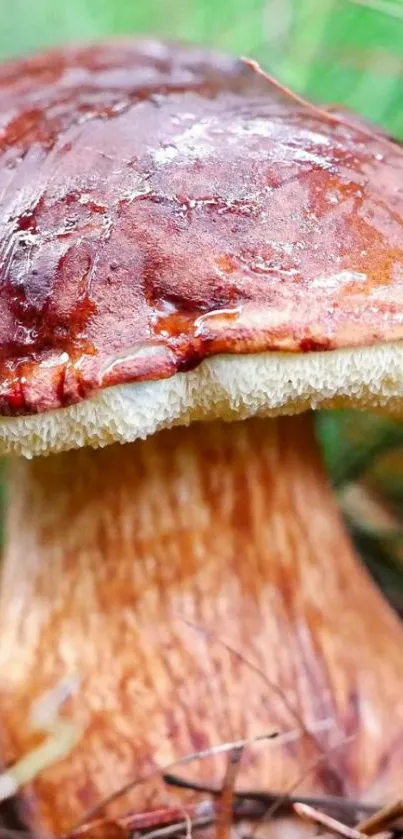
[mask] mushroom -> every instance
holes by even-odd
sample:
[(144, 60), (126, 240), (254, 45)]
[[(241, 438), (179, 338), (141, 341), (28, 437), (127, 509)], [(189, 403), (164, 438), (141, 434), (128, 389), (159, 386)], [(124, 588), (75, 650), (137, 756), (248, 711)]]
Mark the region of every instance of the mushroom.
[[(356, 556), (324, 472), (313, 429), (311, 409), (350, 406), (399, 412), (403, 396), (403, 154), (398, 145), (358, 122), (309, 105), (278, 87), (251, 65), (194, 48), (156, 42), (115, 41), (52, 52), (4, 66), (0, 73), (1, 141), (0, 447), (8, 457), (8, 489), (0, 609), (1, 730), (4, 762), (16, 762), (39, 741), (29, 724), (29, 707), (63, 678), (78, 674), (81, 686), (64, 711), (85, 731), (74, 750), (33, 782), (35, 808), (30, 822), (40, 830), (63, 831), (117, 788), (186, 753), (270, 731), (309, 730), (285, 748), (248, 750), (239, 783), (283, 791), (312, 759), (341, 741), (304, 781), (309, 790), (382, 799), (401, 775), (403, 731), (403, 630)], [(166, 790), (156, 784), (133, 789), (127, 806), (140, 807), (166, 800)], [(197, 763), (191, 771), (199, 780), (218, 776), (218, 763)]]

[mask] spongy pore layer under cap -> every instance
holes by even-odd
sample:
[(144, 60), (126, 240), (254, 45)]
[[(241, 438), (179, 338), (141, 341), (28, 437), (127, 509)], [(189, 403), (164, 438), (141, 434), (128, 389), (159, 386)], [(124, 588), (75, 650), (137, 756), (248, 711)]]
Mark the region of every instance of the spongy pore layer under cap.
[(282, 92), (252, 66), (208, 51), (153, 41), (118, 41), (56, 51), (0, 67), (0, 186), (0, 451), (30, 454), (137, 439), (169, 425), (218, 417), (229, 419), (301, 411), (313, 406), (343, 404), (399, 410), (401, 395), (401, 343), (403, 334), (403, 152), (399, 146), (350, 116), (342, 118)]
[(90, 445), (96, 448), (116, 442), (132, 442), (165, 428), (218, 418), (227, 421), (257, 416), (273, 417), (283, 414), (292, 414), (319, 407), (331, 408), (345, 406), (370, 409), (377, 408), (401, 415), (403, 406), (403, 343), (308, 354), (272, 353), (237, 356), (222, 355), (205, 360), (194, 370), (164, 379), (120, 385), (99, 391), (97, 395), (87, 400), (60, 410), (32, 416), (0, 419), (0, 452), (22, 454), (28, 457)]

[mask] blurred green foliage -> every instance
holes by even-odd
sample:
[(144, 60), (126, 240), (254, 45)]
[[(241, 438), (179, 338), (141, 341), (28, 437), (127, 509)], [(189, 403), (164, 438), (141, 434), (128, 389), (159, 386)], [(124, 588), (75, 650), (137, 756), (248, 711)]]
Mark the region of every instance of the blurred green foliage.
[[(129, 33), (153, 34), (203, 42), (234, 53), (253, 56), (286, 84), (318, 101), (330, 101), (344, 104), (360, 112), (368, 118), (383, 125), (394, 135), (403, 138), (403, 0), (66, 0), (0, 0), (0, 59), (62, 42)], [(360, 479), (383, 453), (399, 448), (403, 452), (403, 430), (399, 424), (364, 415), (337, 412), (320, 417), (318, 426), (330, 472), (337, 486)], [(403, 561), (393, 553), (389, 544), (374, 541), (373, 534), (364, 533), (357, 526), (357, 539), (374, 574), (389, 592), (400, 587), (403, 604)], [(394, 493), (403, 498), (403, 481), (394, 475)], [(388, 496), (389, 471), (381, 490)]]
[(403, 447), (403, 426), (400, 421), (368, 413), (347, 410), (343, 411), (323, 412), (318, 416), (318, 427), (321, 438), (325, 445), (325, 457), (326, 463), (336, 488), (342, 487), (346, 483), (361, 479), (369, 467), (384, 455)]
[(294, 6), (295, 12), (286, 56), (283, 65), (285, 76), (290, 85), (298, 88), (322, 101), (330, 100), (342, 102), (372, 120), (383, 124), (394, 134), (403, 137), (403, 2), (399, 0), (370, 0), (366, 3), (355, 0), (296, 0)]
[(222, 4), (214, 0), (70, 0), (65, 4), (50, 0), (1, 0), (0, 5), (3, 9), (0, 44), (3, 55), (30, 50), (45, 45), (73, 39), (85, 39), (130, 32), (149, 33), (210, 43), (236, 52), (244, 50), (249, 51), (262, 43), (262, 19), (265, 13), (266, 0), (223, 0)]

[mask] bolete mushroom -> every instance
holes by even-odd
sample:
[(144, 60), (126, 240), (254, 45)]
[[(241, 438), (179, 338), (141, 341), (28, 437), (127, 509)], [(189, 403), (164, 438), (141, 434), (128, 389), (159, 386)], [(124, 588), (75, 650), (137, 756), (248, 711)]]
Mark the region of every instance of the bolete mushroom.
[[(348, 737), (306, 780), (311, 789), (381, 798), (401, 774), (403, 731), (403, 630), (355, 555), (322, 466), (309, 409), (346, 405), (400, 411), (403, 398), (403, 155), (400, 147), (358, 122), (315, 108), (280, 90), (250, 65), (191, 48), (154, 42), (122, 41), (58, 51), (3, 66), (0, 76), (1, 145), (0, 446), (8, 460), (8, 497), (0, 611), (1, 720), (4, 760), (16, 761), (37, 742), (28, 722), (30, 704), (69, 673), (79, 675), (82, 686), (67, 711), (86, 731), (67, 759), (44, 772), (34, 785), (37, 827), (64, 830), (102, 798), (151, 767), (222, 741), (327, 721), (331, 727), (276, 751), (261, 749), (244, 763), (240, 783), (282, 790), (318, 751)], [(147, 788), (133, 790), (131, 806), (146, 805)], [(193, 774), (211, 779), (211, 767), (200, 762)], [(267, 676), (268, 682), (244, 661), (248, 659)]]

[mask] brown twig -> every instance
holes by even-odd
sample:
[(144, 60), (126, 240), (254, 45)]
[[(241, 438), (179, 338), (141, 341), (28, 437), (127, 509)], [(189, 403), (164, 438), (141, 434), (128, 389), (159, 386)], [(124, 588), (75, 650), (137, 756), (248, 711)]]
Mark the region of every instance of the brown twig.
[[(104, 829), (106, 833), (110, 826), (114, 827), (132, 835), (143, 836), (147, 839), (157, 839), (175, 836), (190, 827), (195, 829), (216, 823), (218, 815), (218, 804), (208, 800), (204, 800), (195, 805), (179, 806), (171, 806), (158, 810), (141, 813), (129, 813), (114, 820), (106, 818), (89, 822), (65, 836), (64, 839), (88, 839), (94, 832), (98, 839), (97, 831)], [(260, 819), (265, 810), (264, 805), (257, 801), (244, 802), (240, 808), (235, 804), (231, 815), (232, 819)], [(24, 839), (24, 836), (16, 835), (10, 839)], [(0, 839), (3, 838), (0, 832)]]
[[(276, 813), (280, 810), (289, 796), (296, 790), (303, 780), (321, 764), (328, 757), (328, 753), (317, 756), (315, 760), (308, 764), (283, 794), (269, 807), (267, 809), (262, 817), (262, 819), (268, 820), (273, 818)], [(334, 751), (341, 746), (353, 740), (353, 736), (351, 736), (343, 739), (343, 740), (329, 748), (329, 752)], [(256, 834), (256, 829), (250, 834), (253, 838)]]
[(228, 758), (227, 767), (218, 804), (218, 817), (216, 831), (216, 839), (230, 839), (231, 827), (234, 809), (234, 790), (235, 782), (244, 748), (242, 746), (237, 748), (233, 749)]
[(369, 836), (374, 835), (381, 832), (386, 829), (389, 829), (394, 822), (403, 817), (403, 800), (399, 800), (380, 809), (374, 814), (356, 826), (358, 831)]
[[(300, 729), (315, 748), (319, 751), (323, 758), (328, 757), (328, 753), (324, 748), (320, 740), (313, 731), (308, 729), (304, 721), (298, 711), (280, 686), (273, 682), (261, 668), (241, 653), (234, 647), (211, 631), (204, 628), (184, 618), (183, 622), (192, 629), (227, 650), (231, 655), (239, 660), (251, 671), (256, 673), (263, 681), (271, 691), (277, 695), (282, 702), (284, 706), (293, 717)], [(328, 769), (332, 779), (341, 791), (343, 787), (343, 781), (337, 769), (329, 763)]]
[[(241, 819), (268, 820), (278, 815), (287, 815), (294, 812), (344, 839), (364, 839), (387, 828), (392, 829), (392, 823), (403, 816), (403, 802), (399, 801), (380, 809), (376, 806), (332, 796), (298, 796), (249, 791), (245, 792), (235, 791), (235, 782), (243, 747), (239, 746), (231, 752), (223, 785), (214, 787), (195, 782), (191, 782), (168, 773), (163, 774), (164, 781), (169, 784), (212, 795), (217, 801), (204, 800), (192, 805), (171, 806), (141, 813), (130, 812), (113, 820), (106, 818), (92, 821), (66, 835), (65, 839), (91, 838), (92, 834), (98, 839), (104, 835), (111, 839), (121, 831), (120, 835), (126, 839), (127, 834), (140, 836), (146, 839), (170, 839), (184, 833), (189, 837), (193, 829), (203, 828), (213, 824), (217, 824), (217, 839), (229, 839), (232, 821)], [(355, 821), (357, 812), (366, 812), (370, 817), (353, 828), (318, 810), (318, 807), (332, 811), (339, 810), (342, 817)], [(6, 839), (24, 839), (24, 834), (7, 834)], [(295, 783), (294, 787), (315, 766), (311, 765)]]
[(207, 749), (184, 756), (173, 761), (165, 767), (157, 767), (130, 781), (111, 794), (85, 813), (83, 817), (71, 830), (66, 836), (70, 836), (80, 828), (91, 822), (102, 814), (106, 807), (136, 787), (162, 776), (167, 772), (179, 766), (183, 766), (195, 761), (200, 760), (216, 755), (232, 751), (235, 748), (243, 747), (261, 741), (275, 739), (281, 736), (280, 732), (274, 731), (251, 738), (229, 743), (218, 744)]
[(192, 821), (192, 820), (187, 819), (180, 823), (175, 824), (159, 829), (147, 834), (147, 839), (167, 839), (167, 837), (176, 837), (185, 830), (187, 839), (191, 836), (191, 833), (194, 828), (208, 827), (214, 820), (207, 817), (199, 817), (201, 818)]
[(243, 62), (258, 74), (264, 78), (277, 90), (285, 96), (302, 106), (321, 118), (333, 123), (344, 126), (372, 139), (376, 138), (381, 142), (389, 147), (397, 154), (402, 153), (401, 149), (398, 143), (383, 134), (378, 134), (369, 128), (348, 119), (348, 117), (338, 113), (333, 113), (322, 107), (314, 104), (278, 81), (276, 78), (265, 72), (255, 60), (244, 57), (241, 58)]
[(125, 816), (119, 818), (119, 823), (132, 832), (147, 832), (147, 836), (152, 835), (149, 832), (152, 827), (157, 830), (184, 822), (195, 822), (201, 819), (213, 820), (216, 816), (214, 803), (207, 801), (203, 801), (194, 805), (184, 806), (185, 805), (173, 806), (169, 806), (156, 810), (140, 813), (129, 813)]
[[(337, 796), (306, 796), (288, 795), (283, 797), (283, 804), (281, 808), (275, 815), (288, 815), (292, 813), (294, 804), (301, 803), (320, 808), (337, 815), (341, 818), (350, 820), (353, 825), (358, 819), (358, 814), (365, 814), (371, 816), (377, 813), (380, 807), (376, 806)], [(234, 807), (235, 813), (242, 812), (242, 806), (251, 802), (259, 803), (266, 809), (278, 801), (282, 793), (248, 790), (239, 790), (234, 793), (235, 798)], [(163, 777), (165, 782), (170, 785), (216, 796), (220, 794), (220, 786), (213, 786), (187, 780), (167, 772)]]
[(167, 828), (172, 828), (174, 832), (188, 823), (197, 824), (201, 821), (208, 823), (215, 819), (215, 805), (208, 801), (186, 807), (182, 806), (172, 806), (144, 812), (131, 812), (113, 819), (106, 818), (94, 820), (85, 824), (68, 834), (64, 839), (77, 839), (88, 836), (88, 834), (101, 828), (108, 828), (112, 825), (130, 834), (146, 834), (147, 838), (162, 833)]
[(365, 835), (355, 828), (350, 827), (309, 805), (301, 803), (295, 803), (293, 808), (297, 815), (304, 819), (314, 823), (316, 825), (325, 828), (326, 832), (348, 839), (365, 839)]

